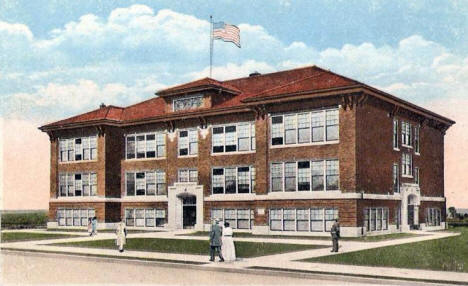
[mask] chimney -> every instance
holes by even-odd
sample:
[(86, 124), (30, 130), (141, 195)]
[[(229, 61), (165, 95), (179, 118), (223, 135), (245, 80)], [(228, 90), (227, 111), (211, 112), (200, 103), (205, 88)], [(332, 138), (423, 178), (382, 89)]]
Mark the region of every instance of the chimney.
[(100, 109), (101, 107), (101, 109), (106, 107), (107, 106), (103, 103), (101, 103), (99, 107)]
[(252, 77), (261, 75), (262, 74), (257, 71), (253, 71), (255, 72), (249, 74), (249, 77)]

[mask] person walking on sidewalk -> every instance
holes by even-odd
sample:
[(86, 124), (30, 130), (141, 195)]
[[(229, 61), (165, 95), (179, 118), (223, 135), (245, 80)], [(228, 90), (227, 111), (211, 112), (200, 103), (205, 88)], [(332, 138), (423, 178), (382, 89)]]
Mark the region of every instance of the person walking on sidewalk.
[(214, 224), (212, 226), (210, 233), (210, 261), (213, 262), (214, 260), (215, 252), (217, 252), (219, 256), (220, 260), (219, 261), (224, 263), (224, 259), (222, 255), (221, 250), (222, 240), (221, 242), (222, 236), (222, 230), (219, 224), (219, 219), (216, 219)]
[(340, 237), (340, 226), (338, 222), (338, 219), (335, 219), (335, 221), (331, 229), (331, 234), (333, 247), (331, 251), (332, 252), (338, 252), (338, 250), (339, 246), (338, 241)]
[(222, 242), (221, 251), (222, 255), (226, 262), (232, 262), (236, 260), (235, 245), (234, 246), (233, 236), (233, 231), (228, 222), (224, 222), (224, 227), (222, 233)]
[(97, 219), (95, 215), (92, 220), (92, 235), (97, 235)]
[(92, 218), (88, 218), (88, 224), (87, 229), (89, 236), (92, 236), (93, 232), (92, 231)]
[(124, 250), (124, 246), (126, 243), (126, 238), (127, 232), (125, 224), (123, 220), (123, 219), (118, 223), (117, 227), (116, 232), (117, 239), (116, 237), (116, 243), (119, 248), (119, 252), (123, 252)]

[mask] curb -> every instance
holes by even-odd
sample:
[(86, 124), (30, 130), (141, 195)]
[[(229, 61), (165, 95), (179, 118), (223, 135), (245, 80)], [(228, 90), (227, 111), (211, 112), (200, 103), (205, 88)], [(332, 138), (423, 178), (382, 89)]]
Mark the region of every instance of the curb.
[(308, 279), (318, 279), (334, 281), (380, 284), (393, 285), (407, 285), (410, 281), (414, 285), (467, 285), (467, 282), (459, 281), (438, 280), (384, 276), (330, 272), (281, 268), (274, 268), (257, 266), (253, 266), (245, 268), (238, 268), (210, 267), (208, 261), (207, 263), (192, 261), (173, 260), (145, 258), (137, 257), (104, 255), (94, 254), (60, 252), (41, 250), (15, 249), (16, 248), (0, 247), (2, 253), (14, 253), (20, 252), (26, 255), (45, 257), (72, 257), (77, 259), (90, 260), (98, 262), (120, 263), (123, 261), (134, 264), (140, 265), (155, 266), (171, 268), (179, 268), (209, 271), (232, 273), (286, 277)]

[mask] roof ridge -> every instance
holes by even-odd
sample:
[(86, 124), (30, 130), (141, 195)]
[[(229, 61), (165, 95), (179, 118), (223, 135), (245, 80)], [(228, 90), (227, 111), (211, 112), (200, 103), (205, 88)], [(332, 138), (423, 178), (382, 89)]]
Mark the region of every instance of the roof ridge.
[(322, 76), (326, 74), (327, 73), (323, 71), (318, 74), (311, 75), (294, 81), (287, 83), (283, 85), (277, 86), (267, 90), (265, 90), (261, 92), (254, 95), (254, 97), (259, 96), (263, 94), (267, 93), (274, 90), (283, 88), (308, 79)]
[(260, 74), (253, 77), (249, 76), (248, 76), (222, 81), (224, 83), (232, 81), (243, 80), (241, 79), (255, 78), (273, 75), (274, 74), (288, 72), (294, 71), (311, 68), (319, 68), (315, 65), (310, 65), (308, 66), (298, 67), (293, 69), (285, 70), (281, 70), (263, 74)]

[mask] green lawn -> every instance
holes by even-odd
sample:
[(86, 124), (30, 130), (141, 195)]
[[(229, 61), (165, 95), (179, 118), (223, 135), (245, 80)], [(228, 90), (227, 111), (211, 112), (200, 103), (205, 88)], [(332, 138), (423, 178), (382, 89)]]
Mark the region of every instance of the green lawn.
[(309, 259), (304, 260), (310, 262), (318, 262), (340, 264), (365, 265), (404, 268), (423, 269), (447, 271), (451, 271), (468, 272), (468, 227), (458, 227), (454, 230), (461, 232), (460, 236), (434, 240), (398, 245), (385, 247), (335, 255)]
[(43, 233), (23, 232), (2, 232), (1, 235), (1, 242), (12, 242), (19, 241), (38, 240), (55, 239), (62, 238), (66, 238), (77, 237), (77, 235), (71, 235), (48, 233)]
[[(128, 238), (125, 248), (129, 250), (146, 251), (157, 252), (191, 254), (202, 255), (208, 255), (210, 249), (208, 240), (165, 239), (157, 238)], [(237, 256), (245, 258), (297, 251), (320, 248), (325, 246), (313, 245), (281, 244), (271, 243), (239, 242), (235, 242)], [(116, 249), (115, 240), (109, 240), (99, 240), (54, 244), (56, 245), (78, 247), (103, 248), (112, 249)]]
[[(306, 239), (327, 240), (331, 240), (331, 236), (311, 236), (289, 235), (255, 235), (250, 233), (244, 232), (235, 232), (232, 237), (257, 238), (262, 238), (285, 239), (289, 238), (292, 239)], [(394, 234), (378, 235), (374, 236), (356, 237), (351, 237), (341, 238), (341, 240), (350, 241), (373, 242), (388, 240), (420, 236), (416, 234), (404, 233), (392, 233)], [(198, 231), (187, 234), (183, 234), (189, 236), (204, 236), (208, 237), (210, 232), (202, 231)]]

